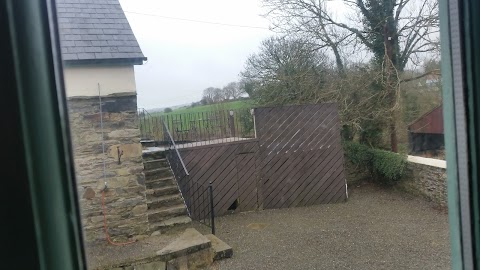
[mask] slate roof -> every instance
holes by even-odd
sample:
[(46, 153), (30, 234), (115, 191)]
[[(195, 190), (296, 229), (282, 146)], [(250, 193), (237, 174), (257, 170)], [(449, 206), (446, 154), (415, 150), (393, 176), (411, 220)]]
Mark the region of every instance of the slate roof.
[(142, 64), (146, 58), (143, 54), (118, 0), (57, 0), (57, 13), (59, 25), (60, 41), (63, 60), (68, 64), (83, 63), (114, 62), (130, 62), (134, 64)]

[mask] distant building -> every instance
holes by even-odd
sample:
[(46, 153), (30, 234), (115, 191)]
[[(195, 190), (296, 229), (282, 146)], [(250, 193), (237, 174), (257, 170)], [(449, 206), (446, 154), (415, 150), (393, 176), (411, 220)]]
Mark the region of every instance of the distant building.
[(438, 86), (438, 85), (441, 81), (441, 76), (437, 74), (431, 74), (425, 77), (425, 85), (429, 87), (433, 87)]
[(443, 111), (443, 107), (444, 106), (440, 105), (429, 112), (423, 115), (408, 126), (409, 138), (409, 147), (411, 153), (417, 153), (427, 151), (435, 151), (444, 149), (444, 132)]

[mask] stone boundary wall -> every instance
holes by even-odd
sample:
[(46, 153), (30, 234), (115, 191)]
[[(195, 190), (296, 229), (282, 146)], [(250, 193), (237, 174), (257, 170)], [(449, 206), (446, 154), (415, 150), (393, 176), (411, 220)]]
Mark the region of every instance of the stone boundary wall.
[[(112, 239), (120, 241), (141, 236), (147, 233), (148, 229), (147, 207), (145, 193), (145, 179), (143, 171), (142, 148), (140, 142), (140, 134), (137, 118), (137, 100), (135, 94), (130, 93), (126, 94), (116, 94), (102, 97), (103, 125), (106, 156), (102, 152), (102, 143), (99, 97), (73, 97), (68, 99), (68, 105), (78, 193), (86, 242), (105, 241), (102, 206), (102, 191), (104, 187), (104, 168), (103, 161), (105, 157), (105, 172), (108, 187), (105, 198), (107, 223)], [(118, 163), (118, 150), (122, 152), (120, 165)]]
[(408, 175), (404, 180), (400, 182), (400, 186), (404, 188), (411, 193), (422, 196), (442, 207), (447, 207), (447, 184), (446, 161), (442, 160), (427, 158), (412, 156), (408, 156)]

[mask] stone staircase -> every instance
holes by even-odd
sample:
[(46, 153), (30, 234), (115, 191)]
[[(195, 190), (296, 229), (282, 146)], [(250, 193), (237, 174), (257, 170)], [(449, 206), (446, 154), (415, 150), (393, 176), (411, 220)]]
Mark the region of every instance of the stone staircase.
[[(176, 181), (170, 168), (164, 151), (152, 151), (144, 150), (143, 156), (147, 202), (148, 209), (147, 211), (151, 235), (123, 248), (125, 252), (120, 252), (116, 247), (112, 248), (99, 247), (103, 250), (96, 253), (107, 254), (105, 258), (97, 259), (93, 265), (89, 265), (89, 269), (98, 270), (151, 270), (186, 269), (195, 270), (216, 269), (217, 265), (212, 264), (215, 261), (233, 257), (233, 249), (227, 244), (212, 234), (204, 235), (192, 227), (191, 219), (187, 216), (187, 212), (180, 192), (177, 186)], [(169, 231), (166, 235), (162, 233)]]
[[(198, 270), (217, 269), (218, 265), (214, 265), (212, 262), (233, 257), (233, 249), (227, 244), (212, 234), (203, 235), (195, 229), (191, 228), (187, 228), (183, 232), (176, 234), (174, 239), (168, 243), (158, 242), (159, 238), (166, 237), (162, 235), (152, 236), (149, 238), (140, 240), (132, 246), (127, 246), (122, 249), (126, 250), (120, 253), (118, 249), (106, 249), (102, 246), (102, 251), (97, 251), (106, 255), (108, 259), (99, 260), (96, 264), (90, 264), (88, 269), (97, 270), (168, 270), (179, 269)], [(160, 243), (160, 246), (151, 243)], [(134, 249), (127, 252), (128, 249)], [(158, 250), (154, 251), (158, 246)]]
[(149, 225), (152, 232), (157, 231), (164, 232), (178, 225), (190, 224), (191, 220), (188, 216), (185, 205), (173, 174), (166, 159), (164, 151), (143, 152), (146, 194), (148, 210), (147, 210)]

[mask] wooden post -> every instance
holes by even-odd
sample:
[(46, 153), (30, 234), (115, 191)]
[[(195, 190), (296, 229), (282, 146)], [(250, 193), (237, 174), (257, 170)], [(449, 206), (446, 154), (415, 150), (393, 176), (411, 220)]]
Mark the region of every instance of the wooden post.
[(232, 138), (233, 137), (235, 137), (235, 130), (234, 115), (234, 111), (232, 110), (230, 111), (229, 112), (229, 121), (228, 121), (230, 128)]

